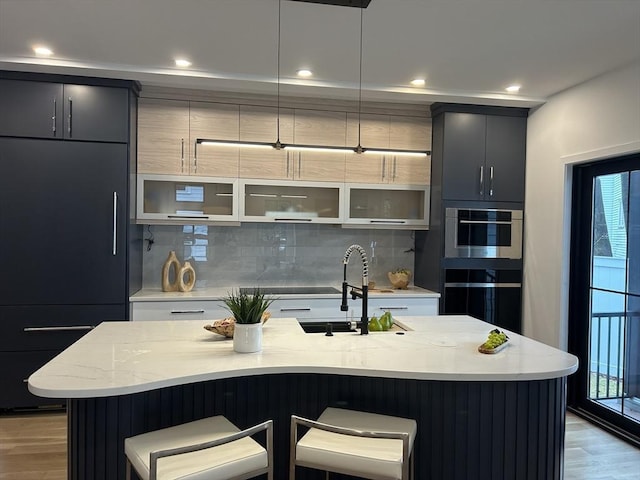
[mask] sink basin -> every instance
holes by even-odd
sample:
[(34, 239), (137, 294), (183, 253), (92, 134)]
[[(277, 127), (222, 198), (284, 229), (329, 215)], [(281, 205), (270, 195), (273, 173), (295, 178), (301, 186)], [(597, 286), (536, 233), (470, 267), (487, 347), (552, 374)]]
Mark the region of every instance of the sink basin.
[(331, 331), (334, 333), (345, 332), (355, 332), (357, 331), (353, 326), (352, 322), (344, 321), (320, 321), (316, 322), (299, 322), (305, 333), (326, 333), (328, 323), (331, 327)]
[[(268, 295), (301, 294), (340, 294), (341, 292), (336, 288), (328, 286), (276, 286), (274, 287), (259, 287), (261, 292)], [(239, 289), (241, 293), (251, 293), (256, 289), (253, 287), (244, 287)]]

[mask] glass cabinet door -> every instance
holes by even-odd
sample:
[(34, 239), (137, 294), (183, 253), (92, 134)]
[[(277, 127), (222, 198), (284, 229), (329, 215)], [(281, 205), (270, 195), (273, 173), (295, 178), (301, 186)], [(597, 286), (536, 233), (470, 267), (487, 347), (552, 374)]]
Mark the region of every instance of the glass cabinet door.
[(429, 187), (414, 188), (409, 186), (401, 188), (378, 185), (368, 188), (361, 186), (348, 186), (347, 191), (347, 216), (345, 224), (387, 227), (394, 226), (400, 227), (405, 226), (419, 229), (428, 227), (428, 217)]
[(307, 184), (299, 182), (278, 182), (263, 181), (252, 183), (242, 183), (241, 197), (243, 201), (242, 220), (251, 221), (265, 221), (331, 223), (340, 223), (342, 184), (336, 184), (324, 183), (320, 186), (311, 183)]
[(155, 221), (162, 223), (196, 223), (200, 221), (237, 221), (238, 214), (237, 205), (237, 181), (229, 179), (216, 179), (211, 177), (152, 175), (138, 175), (138, 192), (137, 219), (151, 224)]

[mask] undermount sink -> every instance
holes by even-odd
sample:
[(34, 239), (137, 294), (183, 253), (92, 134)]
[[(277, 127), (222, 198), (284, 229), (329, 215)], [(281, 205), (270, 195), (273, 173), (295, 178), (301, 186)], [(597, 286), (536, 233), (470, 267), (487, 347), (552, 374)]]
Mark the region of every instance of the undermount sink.
[[(311, 322), (305, 321), (298, 321), (305, 333), (327, 333), (329, 324), (331, 333), (359, 332), (360, 322), (354, 322), (342, 320), (337, 320), (335, 321), (315, 321)], [(371, 333), (389, 333), (387, 332), (395, 333), (402, 332), (410, 330), (403, 325), (401, 325), (395, 322), (390, 329), (383, 332), (373, 331), (368, 331)]]
[[(258, 287), (261, 293), (269, 295), (300, 294), (340, 294), (341, 292), (336, 288), (328, 286), (275, 286), (273, 287)], [(251, 294), (257, 287), (240, 287), (240, 293), (246, 293)]]

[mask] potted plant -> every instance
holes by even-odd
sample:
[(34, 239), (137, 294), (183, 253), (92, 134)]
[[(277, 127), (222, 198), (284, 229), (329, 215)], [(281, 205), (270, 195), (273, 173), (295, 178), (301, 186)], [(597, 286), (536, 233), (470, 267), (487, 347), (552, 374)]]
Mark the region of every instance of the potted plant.
[(252, 294), (245, 291), (232, 292), (223, 300), (225, 307), (232, 315), (235, 321), (235, 326), (233, 338), (234, 351), (242, 353), (248, 353), (260, 351), (262, 348), (262, 328), (263, 316), (273, 299), (267, 298), (259, 289), (255, 289)]
[(407, 287), (411, 278), (411, 271), (405, 268), (398, 268), (388, 273), (389, 280), (394, 288), (399, 289), (407, 289)]

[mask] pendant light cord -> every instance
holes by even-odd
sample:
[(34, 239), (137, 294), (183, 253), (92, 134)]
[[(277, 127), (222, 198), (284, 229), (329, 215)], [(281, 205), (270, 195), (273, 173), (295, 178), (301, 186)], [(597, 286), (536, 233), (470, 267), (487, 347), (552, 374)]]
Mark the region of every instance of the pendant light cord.
[(357, 153), (362, 153), (363, 150), (361, 144), (361, 131), (362, 89), (362, 83), (363, 45), (363, 15), (362, 0), (361, 0), (360, 5), (360, 33), (359, 56), (359, 85), (358, 108), (358, 144), (356, 150)]
[(280, 65), (281, 23), (281, 0), (278, 0), (278, 27), (277, 56), (277, 138), (275, 148), (279, 149), (281, 148), (280, 135)]

